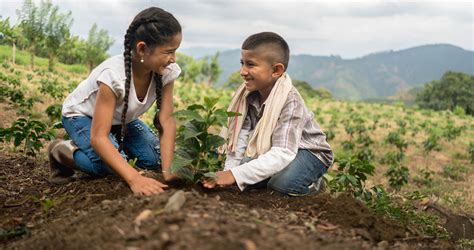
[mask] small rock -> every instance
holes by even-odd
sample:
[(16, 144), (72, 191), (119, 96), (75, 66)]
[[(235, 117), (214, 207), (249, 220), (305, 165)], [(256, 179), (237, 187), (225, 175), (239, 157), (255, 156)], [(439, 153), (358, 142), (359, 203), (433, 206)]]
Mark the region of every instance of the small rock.
[(258, 211), (254, 209), (252, 209), (251, 211), (250, 209), (250, 214), (255, 217), (258, 218), (260, 217), (260, 215)]
[(102, 201), (101, 204), (105, 206), (112, 204), (112, 202), (113, 201), (109, 200), (106, 199)]
[(142, 222), (150, 217), (153, 213), (151, 210), (147, 209), (143, 211), (135, 218), (134, 223), (136, 226), (140, 226)]
[(298, 216), (294, 213), (292, 212), (287, 216), (289, 216), (289, 220), (292, 222), (294, 222), (298, 220)]
[(168, 233), (164, 232), (160, 234), (160, 239), (164, 242), (166, 242), (170, 240), (170, 237)]
[(175, 224), (170, 224), (168, 228), (169, 228), (170, 231), (175, 232), (179, 230), (180, 229), (179, 225)]
[(257, 248), (256, 244), (251, 240), (247, 239), (244, 239), (242, 242), (245, 248), (245, 250), (256, 250)]
[(165, 206), (164, 211), (169, 213), (179, 211), (184, 204), (186, 200), (185, 194), (184, 191), (178, 191), (172, 195)]
[(389, 247), (389, 243), (386, 241), (380, 241), (377, 245), (379, 249), (387, 249)]

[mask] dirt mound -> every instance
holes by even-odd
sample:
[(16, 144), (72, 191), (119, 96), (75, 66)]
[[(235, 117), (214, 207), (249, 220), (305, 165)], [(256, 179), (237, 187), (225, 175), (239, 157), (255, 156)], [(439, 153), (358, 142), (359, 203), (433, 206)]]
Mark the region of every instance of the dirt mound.
[[(292, 249), (340, 249), (366, 248), (374, 246), (406, 246), (404, 239), (406, 232), (402, 226), (376, 215), (352, 197), (345, 195), (334, 198), (326, 194), (311, 197), (299, 198), (282, 196), (267, 190), (254, 190), (242, 193), (235, 188), (213, 190), (209, 191), (198, 186), (176, 185), (164, 194), (151, 197), (137, 197), (132, 195), (128, 187), (118, 177), (109, 177), (101, 179), (80, 178), (76, 181), (63, 186), (54, 186), (47, 182), (47, 164), (16, 156), (0, 154), (0, 234), (5, 237), (0, 239), (0, 248), (13, 249), (64, 249), (112, 248), (117, 249), (133, 248), (148, 249), (187, 249), (191, 248), (208, 249), (271, 249), (275, 248)], [(170, 197), (179, 190), (185, 190), (185, 203), (177, 212), (164, 212), (164, 208)], [(434, 242), (421, 242), (426, 247)], [(160, 178), (156, 173), (146, 173), (155, 177)], [(420, 242), (409, 242), (409, 244), (420, 244)]]
[(401, 225), (395, 221), (387, 219), (376, 214), (359, 201), (348, 194), (342, 194), (335, 198), (326, 193), (317, 196), (307, 197), (291, 197), (283, 196), (268, 190), (254, 190), (240, 194), (238, 190), (235, 188), (223, 190), (217, 194), (224, 197), (224, 200), (229, 200), (243, 204), (245, 204), (250, 207), (256, 207), (269, 209), (276, 208), (281, 208), (290, 211), (298, 211), (306, 213), (311, 217), (321, 219), (333, 224), (346, 228), (356, 228), (357, 232), (369, 240), (376, 241), (390, 241), (406, 237), (406, 229)]

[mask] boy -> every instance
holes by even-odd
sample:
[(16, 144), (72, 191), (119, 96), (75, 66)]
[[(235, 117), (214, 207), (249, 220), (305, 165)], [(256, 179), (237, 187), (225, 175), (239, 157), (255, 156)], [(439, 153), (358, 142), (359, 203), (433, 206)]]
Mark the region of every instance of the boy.
[(325, 135), (318, 124), (314, 121), (312, 113), (306, 108), (303, 100), (286, 72), (289, 60), (289, 48), (285, 40), (277, 34), (270, 32), (263, 32), (252, 35), (245, 40), (242, 46), (241, 57), (241, 68), (240, 73), (245, 82), (241, 85), (234, 95), (228, 110), (241, 113), (243, 115), (229, 118), (228, 129), (223, 129), (221, 134), (229, 143), (223, 147), (227, 152), (227, 158), (224, 171), (217, 172), (217, 179), (204, 181), (205, 188), (213, 188), (217, 185), (221, 186), (230, 185), (236, 183), (242, 192), (246, 187), (260, 187), (265, 186), (281, 193), (295, 196), (319, 193), (324, 187), (322, 176), (333, 162), (333, 155)]

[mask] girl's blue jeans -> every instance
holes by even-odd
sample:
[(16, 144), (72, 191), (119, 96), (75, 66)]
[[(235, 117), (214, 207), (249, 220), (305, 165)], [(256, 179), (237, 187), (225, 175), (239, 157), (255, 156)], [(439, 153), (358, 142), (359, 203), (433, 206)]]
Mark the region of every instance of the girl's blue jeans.
[[(280, 193), (287, 195), (298, 196), (311, 194), (311, 190), (309, 187), (327, 172), (327, 167), (313, 154), (309, 151), (304, 149), (299, 149), (295, 158), (289, 165), (282, 170), (271, 177), (260, 182), (249, 186), (248, 189), (255, 189), (267, 187)], [(241, 162), (242, 163), (249, 161), (253, 159), (245, 157)]]
[[(91, 133), (92, 118), (87, 116), (63, 117), (62, 122), (64, 127), (69, 136), (79, 149), (75, 151), (73, 156), (77, 168), (92, 175), (102, 176), (114, 174), (113, 170), (102, 161), (99, 155), (95, 152), (90, 143)], [(124, 159), (137, 159), (136, 164), (137, 167), (148, 169), (157, 169), (161, 167), (160, 154), (160, 146), (158, 136), (143, 122), (137, 119), (126, 124), (127, 130), (124, 141), (125, 152), (120, 152)], [(113, 145), (118, 149), (119, 145), (117, 139), (120, 135), (120, 125), (113, 125), (109, 134), (109, 138)]]

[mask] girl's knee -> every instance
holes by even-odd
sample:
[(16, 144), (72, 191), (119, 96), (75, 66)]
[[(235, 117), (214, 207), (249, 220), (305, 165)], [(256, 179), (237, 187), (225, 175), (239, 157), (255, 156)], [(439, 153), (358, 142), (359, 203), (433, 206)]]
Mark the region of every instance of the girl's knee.
[(142, 159), (137, 161), (137, 165), (136, 166), (140, 168), (147, 169), (153, 169), (151, 170), (157, 169), (161, 166), (161, 162), (159, 161), (154, 161), (151, 159)]
[(86, 152), (80, 149), (75, 151), (73, 156), (77, 168), (83, 172), (95, 176), (104, 176), (114, 174), (114, 171), (109, 168), (94, 151)]
[(160, 167), (161, 166), (161, 162), (160, 149), (159, 145), (154, 146), (150, 144), (146, 151), (137, 156), (137, 167), (143, 168), (146, 169), (156, 169)]

